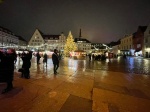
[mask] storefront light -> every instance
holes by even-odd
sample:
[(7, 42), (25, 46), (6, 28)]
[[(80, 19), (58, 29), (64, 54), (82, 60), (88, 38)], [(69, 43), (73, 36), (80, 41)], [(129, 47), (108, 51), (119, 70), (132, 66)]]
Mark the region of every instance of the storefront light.
[(150, 48), (146, 48), (146, 51), (150, 51)]

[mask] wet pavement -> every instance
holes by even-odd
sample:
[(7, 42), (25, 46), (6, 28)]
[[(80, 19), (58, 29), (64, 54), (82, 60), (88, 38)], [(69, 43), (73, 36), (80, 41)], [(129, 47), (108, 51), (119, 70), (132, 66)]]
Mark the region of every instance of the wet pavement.
[[(0, 95), (0, 112), (149, 112), (150, 110), (150, 60), (148, 59), (133, 57), (127, 57), (127, 59), (117, 58), (119, 59), (112, 59), (104, 61), (98, 61), (80, 60), (76, 60), (65, 58), (60, 62), (59, 74), (55, 75), (53, 73), (53, 66), (51, 58), (48, 61), (48, 66), (43, 65), (41, 60), (41, 64), (37, 66), (34, 57), (32, 60), (32, 65), (30, 70), (31, 78), (29, 79), (20, 78), (20, 74), (16, 71), (21, 67), (22, 61), (20, 60), (17, 61), (16, 66), (13, 84), (14, 84), (14, 89), (8, 93)], [(6, 87), (5, 83), (0, 83), (0, 91)]]

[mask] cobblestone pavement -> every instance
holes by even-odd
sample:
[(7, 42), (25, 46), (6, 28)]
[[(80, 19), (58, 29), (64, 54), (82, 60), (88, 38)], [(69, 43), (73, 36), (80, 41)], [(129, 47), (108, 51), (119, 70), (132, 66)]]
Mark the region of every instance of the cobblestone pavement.
[[(0, 95), (0, 112), (150, 112), (150, 77), (149, 72), (150, 60), (141, 58), (139, 59), (132, 57), (130, 57), (125, 60), (121, 59), (114, 59), (103, 61), (94, 61), (96, 62), (85, 60), (76, 60), (65, 58), (60, 63), (59, 74), (55, 75), (53, 73), (53, 67), (51, 59), (48, 60), (48, 66), (43, 65), (41, 59), (41, 64), (37, 66), (34, 58), (32, 61), (32, 66), (30, 70), (31, 78), (29, 79), (20, 78), (20, 74), (16, 71), (21, 67), (22, 61), (17, 60), (13, 84), (14, 84), (14, 89), (8, 93)], [(6, 87), (5, 83), (0, 83), (0, 91)]]

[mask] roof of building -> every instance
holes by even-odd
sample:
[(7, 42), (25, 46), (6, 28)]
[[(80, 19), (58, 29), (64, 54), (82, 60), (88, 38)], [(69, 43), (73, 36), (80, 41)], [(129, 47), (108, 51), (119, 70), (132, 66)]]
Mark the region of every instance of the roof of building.
[(143, 32), (145, 32), (147, 28), (147, 26), (139, 26), (138, 28)]
[(102, 43), (91, 43), (91, 45), (102, 45)]
[(42, 35), (43, 39), (56, 40), (58, 40), (60, 35)]
[(147, 26), (139, 26), (137, 31), (133, 33), (133, 38), (139, 38), (135, 35), (140, 31), (142, 31), (143, 34), (146, 30), (147, 28)]
[(14, 33), (8, 29), (1, 26), (0, 27), (0, 31), (2, 31), (6, 33), (13, 34), (14, 36)]
[(20, 40), (27, 42), (24, 38), (23, 40), (23, 37), (19, 36), (17, 36), (19, 39)]
[(40, 30), (37, 28), (37, 30), (41, 33), (39, 34), (44, 35), (44, 33)]
[[(42, 31), (37, 28), (37, 29), (40, 33), (43, 38), (43, 39), (54, 40), (58, 40), (60, 35), (48, 35), (43, 33)], [(62, 33), (63, 33), (63, 32), (62, 31)]]
[(76, 38), (75, 37), (74, 42), (77, 42), (81, 41), (87, 43), (92, 43), (88, 40), (83, 38)]
[(113, 41), (108, 44), (106, 44), (110, 47), (118, 45), (121, 43), (120, 38), (119, 40), (115, 42)]

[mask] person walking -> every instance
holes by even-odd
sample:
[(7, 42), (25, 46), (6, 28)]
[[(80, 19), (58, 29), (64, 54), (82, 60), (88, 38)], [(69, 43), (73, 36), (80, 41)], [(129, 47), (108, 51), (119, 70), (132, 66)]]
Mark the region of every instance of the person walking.
[(37, 65), (41, 63), (39, 63), (41, 57), (39, 53), (39, 50), (36, 55), (37, 59)]
[(57, 70), (59, 67), (59, 61), (58, 50), (56, 49), (54, 49), (54, 53), (52, 55), (52, 59), (54, 67), (53, 69), (54, 71), (55, 76), (57, 74)]
[(43, 64), (46, 64), (47, 67), (47, 57), (48, 59), (46, 52), (43, 57)]
[(89, 61), (91, 61), (91, 54), (89, 54)]
[(22, 77), (25, 77), (26, 79), (30, 79), (30, 69), (31, 65), (32, 53), (31, 51), (27, 51), (29, 52), (25, 54), (23, 58), (22, 56), (23, 64), (23, 73)]

